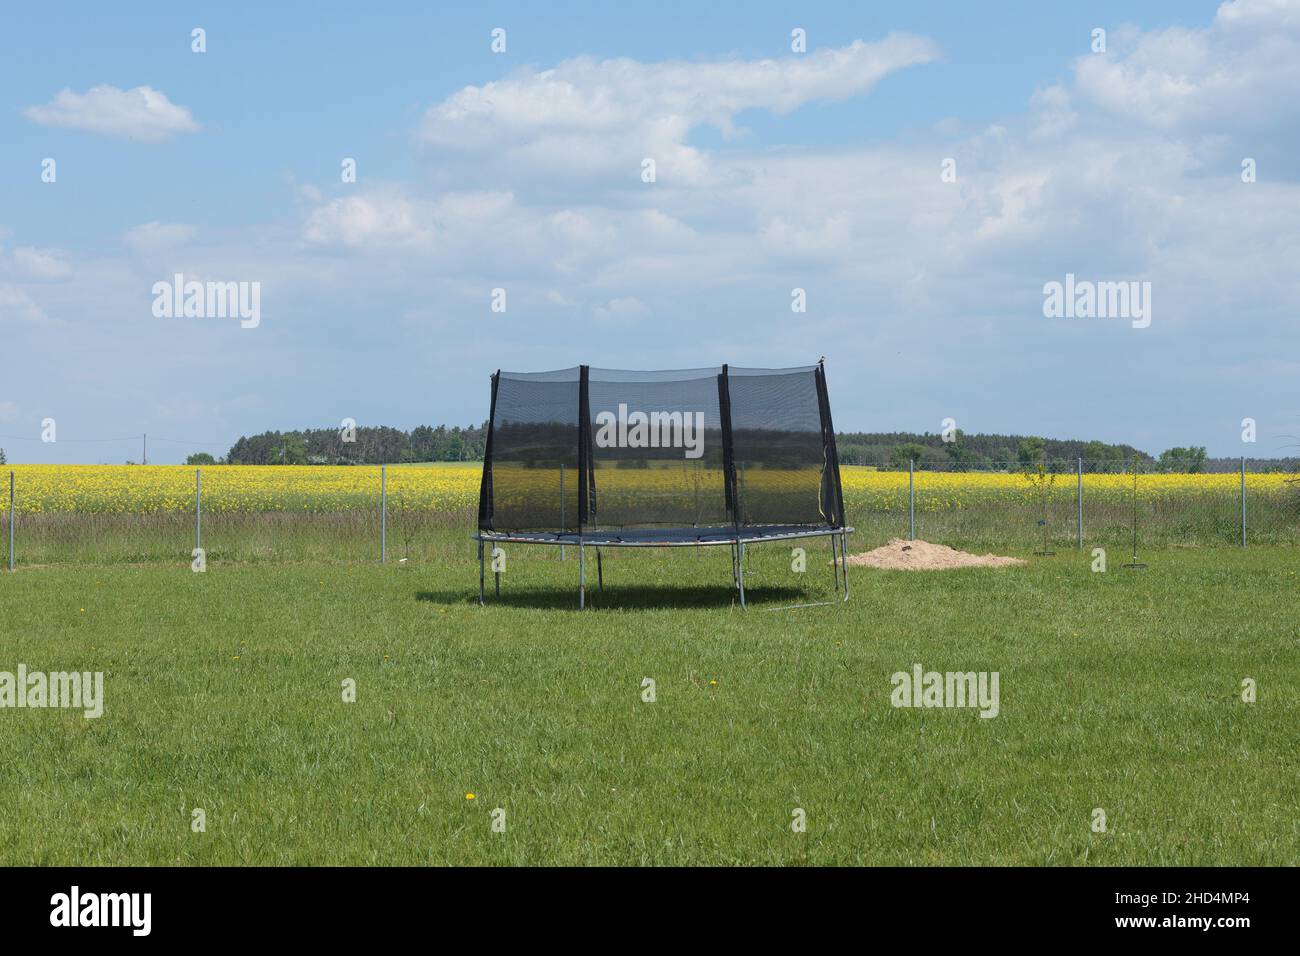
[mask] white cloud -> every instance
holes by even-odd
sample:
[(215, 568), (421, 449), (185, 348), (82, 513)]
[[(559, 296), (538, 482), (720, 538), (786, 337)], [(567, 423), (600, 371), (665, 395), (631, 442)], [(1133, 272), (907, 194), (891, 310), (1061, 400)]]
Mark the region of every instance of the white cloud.
[(1174, 27), (1146, 32), (1118, 31), (1108, 53), (1083, 55), (1075, 62), (1074, 87), (1077, 97), (1121, 119), (1163, 130), (1204, 135), (1235, 130), (1273, 130), (1300, 118), (1300, 103), (1294, 93), (1300, 86), (1300, 4), (1292, 0), (1239, 0), (1221, 5), (1211, 26), (1201, 29)]
[(23, 289), (11, 284), (0, 284), (0, 325), (11, 325), (44, 326), (50, 322), (49, 316), (41, 308)]
[(662, 244), (680, 247), (693, 242), (697, 237), (696, 231), (677, 218), (669, 215), (657, 209), (649, 209), (640, 213), (638, 223), (643, 236), (650, 238)]
[(612, 299), (608, 302), (596, 305), (592, 310), (593, 314), (598, 321), (607, 325), (626, 326), (631, 325), (652, 314), (650, 308), (634, 296), (626, 296)]
[(767, 224), (761, 234), (764, 243), (783, 254), (838, 258), (839, 251), (850, 247), (852, 243), (851, 218), (847, 212), (838, 212), (825, 217), (821, 221), (803, 224), (792, 223), (782, 216), (773, 217)]
[(194, 226), (182, 223), (165, 223), (155, 220), (131, 228), (123, 236), (123, 241), (131, 248), (142, 253), (152, 253), (168, 251), (187, 244), (198, 232)]
[(421, 208), (421, 204), (401, 195), (375, 193), (334, 199), (312, 211), (303, 226), (303, 239), (310, 244), (318, 246), (337, 246), (355, 249), (416, 245), (429, 242), (433, 234), (431, 229), (421, 221), (428, 219), (428, 211)]
[(73, 270), (66, 252), (59, 249), (40, 249), (29, 247), (16, 247), (6, 265), (6, 271), (20, 278), (37, 281), (57, 281), (71, 277)]
[(1216, 24), (1228, 27), (1260, 27), (1268, 31), (1283, 29), (1293, 30), (1300, 29), (1300, 5), (1293, 0), (1228, 0), (1217, 10), (1215, 20)]
[(556, 238), (572, 247), (578, 247), (586, 249), (602, 248), (617, 238), (617, 229), (603, 217), (598, 217), (600, 221), (581, 211), (566, 209), (548, 216), (548, 222)]
[(28, 107), (23, 114), (40, 125), (75, 129), (147, 142), (158, 142), (166, 140), (178, 133), (198, 132), (199, 127), (187, 109), (171, 102), (164, 93), (147, 86), (124, 90), (108, 85), (99, 85), (80, 95), (66, 88), (45, 105)]
[(675, 61), (647, 64), (628, 59), (600, 60), (577, 56), (545, 71), (520, 70), (504, 79), (462, 89), (426, 112), (418, 134), (423, 143), (441, 150), (492, 158), (503, 167), (525, 170), (532, 166), (574, 177), (616, 175), (628, 182), (638, 182), (643, 158), (655, 159), (658, 177), (676, 183), (701, 184), (709, 175), (704, 155), (685, 143), (692, 128), (711, 125), (731, 135), (736, 114), (755, 107), (785, 114), (809, 102), (840, 100), (868, 93), (880, 79), (897, 70), (937, 59), (937, 48), (928, 38), (892, 33), (878, 42), (853, 41), (849, 46), (775, 60), (732, 60), (698, 63)]

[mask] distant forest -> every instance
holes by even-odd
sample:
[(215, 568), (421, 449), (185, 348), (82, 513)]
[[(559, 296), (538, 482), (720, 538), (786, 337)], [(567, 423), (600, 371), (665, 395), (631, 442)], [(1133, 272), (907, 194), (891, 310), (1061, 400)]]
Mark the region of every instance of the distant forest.
[[(358, 426), (347, 436), (338, 428), (322, 428), (299, 431), (270, 431), (237, 440), (222, 462), (233, 464), (326, 464), (401, 463), (481, 460), (484, 453), (487, 423), (480, 426), (419, 426), (408, 432), (385, 426)], [(202, 456), (191, 456), (191, 463), (203, 464)]]
[[(870, 465), (889, 470), (907, 470), (909, 460), (921, 469), (1022, 470), (1041, 467), (1050, 472), (1073, 472), (1082, 458), (1087, 472), (1121, 472), (1135, 459), (1145, 471), (1201, 473), (1238, 471), (1241, 458), (1210, 458), (1204, 446), (1173, 447), (1155, 456), (1127, 444), (1110, 444), (1095, 440), (1062, 440), (1020, 435), (980, 434), (969, 435), (957, 429), (950, 442), (937, 433), (837, 433), (837, 450), (842, 464)], [(1247, 457), (1247, 468), (1254, 473), (1269, 471), (1294, 472), (1300, 464), (1297, 458), (1272, 459)]]
[[(1217, 472), (1237, 470), (1240, 460), (1208, 458), (1204, 446), (1172, 448), (1154, 456), (1126, 444), (995, 434), (965, 434), (959, 430), (946, 442), (940, 434), (838, 432), (837, 447), (841, 463), (905, 471), (910, 460), (923, 469), (944, 468), (1014, 470), (1042, 467), (1050, 471), (1072, 472), (1081, 457), (1090, 471), (1124, 471), (1124, 463), (1136, 459), (1151, 471), (1188, 472)], [(328, 464), (332, 465), (482, 460), (487, 428), (486, 422), (479, 426), (419, 426), (409, 432), (385, 426), (358, 426), (347, 436), (338, 427), (293, 431), (271, 431), (239, 439), (220, 462), (235, 464)], [(1296, 459), (1251, 460), (1250, 470), (1296, 470)], [(219, 461), (206, 453), (190, 456), (189, 464), (211, 464)]]

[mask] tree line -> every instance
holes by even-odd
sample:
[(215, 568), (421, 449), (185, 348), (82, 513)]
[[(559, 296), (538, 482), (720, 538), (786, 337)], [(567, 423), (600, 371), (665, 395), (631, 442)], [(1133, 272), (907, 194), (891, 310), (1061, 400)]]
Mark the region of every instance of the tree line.
[(337, 465), (481, 460), (484, 454), (487, 422), (480, 426), (419, 426), (409, 431), (383, 426), (358, 426), (346, 430), (335, 427), (288, 431), (268, 431), (254, 436), (241, 436), (232, 446), (227, 455), (218, 460), (205, 453), (189, 456), (188, 464), (250, 464)]
[[(1188, 473), (1236, 470), (1238, 460), (1209, 458), (1204, 446), (1174, 447), (1154, 456), (1127, 444), (996, 434), (968, 434), (957, 429), (947, 434), (896, 432), (889, 433), (837, 432), (837, 448), (841, 464), (870, 466), (887, 470), (906, 470), (911, 462), (921, 469), (992, 470), (1043, 470), (1051, 472), (1072, 472), (1081, 457), (1088, 471), (1124, 472), (1135, 460), (1143, 470)], [(267, 432), (241, 437), (220, 460), (205, 452), (189, 456), (188, 464), (328, 464), (332, 465), (481, 460), (485, 450), (487, 422), (479, 426), (420, 426), (408, 431), (385, 426), (357, 426), (351, 429), (329, 428)], [(1295, 468), (1295, 461), (1269, 462), (1285, 469)], [(1269, 470), (1256, 463), (1251, 470)]]
[(1126, 461), (1136, 460), (1145, 464), (1155, 461), (1150, 455), (1128, 444), (1108, 444), (1100, 441), (1062, 440), (1030, 436), (994, 434), (971, 434), (955, 429), (949, 434), (915, 433), (837, 433), (837, 450), (842, 464), (868, 465), (891, 470), (906, 470), (910, 461), (923, 468), (996, 469), (1043, 466), (1050, 471), (1073, 471), (1079, 458), (1096, 464), (1093, 469), (1104, 467), (1122, 471)]
[[(1075, 471), (1081, 458), (1085, 471), (1096, 473), (1119, 473), (1129, 471), (1135, 463), (1140, 471), (1148, 473), (1213, 473), (1236, 472), (1241, 466), (1241, 458), (1210, 458), (1205, 446), (1174, 446), (1155, 456), (1127, 444), (1110, 444), (1099, 441), (1061, 440), (1030, 436), (990, 434), (968, 435), (957, 429), (945, 439), (942, 434), (888, 433), (837, 433), (837, 449), (841, 463), (872, 466), (885, 470), (907, 470), (910, 462), (922, 469), (1027, 471), (1032, 470), (1060, 473)], [(1254, 458), (1247, 455), (1247, 467), (1252, 473), (1271, 472), (1291, 473), (1300, 470), (1300, 458)]]

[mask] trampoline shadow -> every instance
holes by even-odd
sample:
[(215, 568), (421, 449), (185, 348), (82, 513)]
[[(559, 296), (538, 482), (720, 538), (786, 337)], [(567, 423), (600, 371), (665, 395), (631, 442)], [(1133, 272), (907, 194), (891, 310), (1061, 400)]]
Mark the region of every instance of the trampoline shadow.
[[(644, 585), (607, 587), (603, 594), (591, 588), (586, 595), (587, 610), (667, 610), (691, 608), (723, 609), (739, 605), (736, 588), (723, 585), (706, 585), (689, 587)], [(503, 590), (498, 598), (488, 586), (485, 608), (500, 607), (579, 611), (577, 590), (561, 588)], [(816, 594), (792, 586), (746, 586), (746, 601), (754, 610), (823, 599)], [(414, 600), (449, 605), (478, 605), (477, 593), (468, 594), (462, 589), (415, 591)]]

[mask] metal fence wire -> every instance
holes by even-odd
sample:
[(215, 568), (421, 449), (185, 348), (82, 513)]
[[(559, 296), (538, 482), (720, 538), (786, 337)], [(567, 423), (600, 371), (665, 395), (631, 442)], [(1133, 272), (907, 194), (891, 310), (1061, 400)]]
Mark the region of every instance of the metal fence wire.
[[(461, 559), (469, 554), (468, 532), (475, 526), (479, 473), (475, 467), (381, 466), (222, 466), (195, 468), (168, 466), (16, 466), (6, 473), (9, 497), (2, 511), (8, 568), (71, 563), (193, 562), (200, 548), (205, 561), (344, 561), (406, 564)], [(1241, 459), (1235, 472), (1193, 474), (1159, 471), (1151, 461), (1079, 459), (1048, 464), (998, 463), (978, 467), (920, 461), (843, 468), (845, 508), (859, 545), (875, 546), (893, 538), (917, 538), (964, 548), (998, 548), (1025, 555), (1091, 546), (1130, 547), (1293, 545), (1300, 543), (1300, 478), (1269, 460)], [(560, 560), (566, 555), (547, 551), (545, 560)]]
[(1097, 545), (1138, 544), (1148, 547), (1300, 544), (1300, 486), (1295, 475), (1277, 469), (1277, 462), (1240, 460), (1237, 472), (1189, 473), (1161, 471), (1149, 460), (1080, 460), (1048, 464), (999, 463), (974, 469), (951, 463), (909, 462), (907, 471), (897, 470), (896, 495), (879, 498), (877, 490), (889, 487), (886, 481), (867, 482), (861, 498), (846, 491), (846, 510), (856, 526), (876, 529), (895, 528), (898, 534), (939, 543), (999, 547), (1038, 552)]

